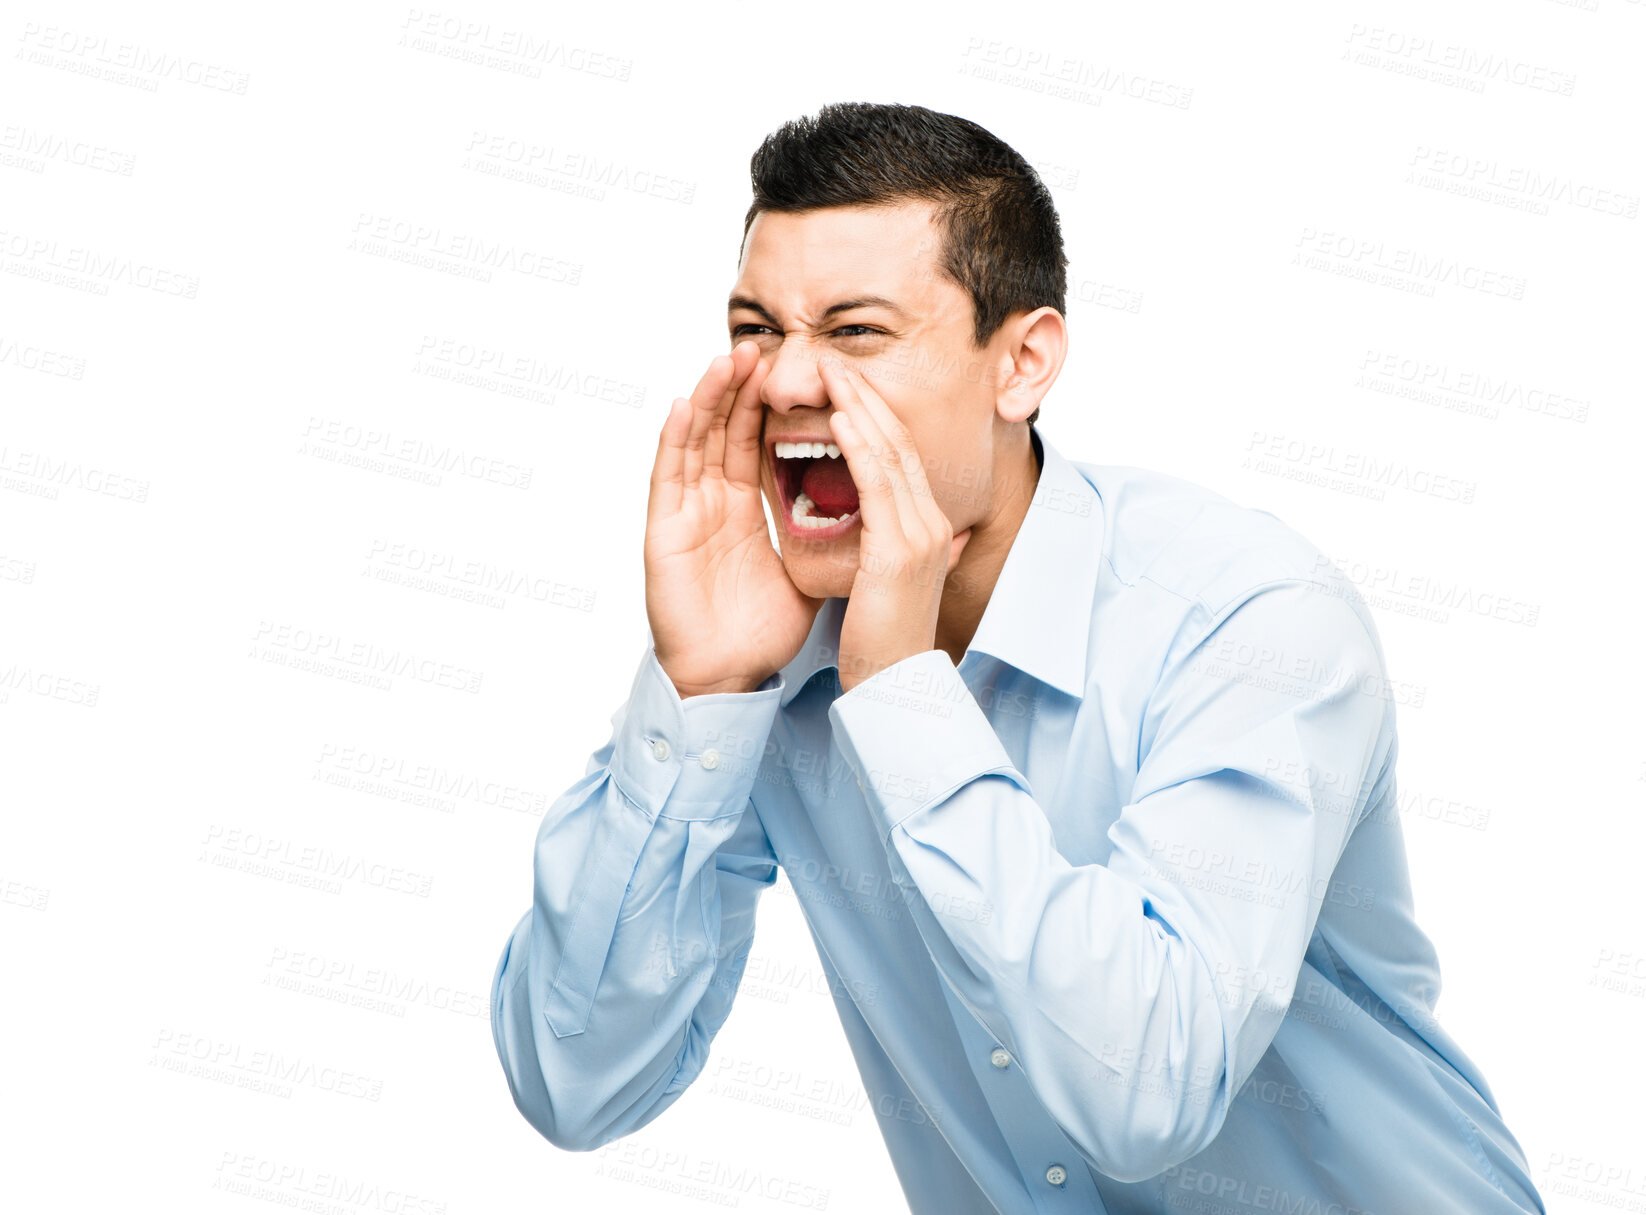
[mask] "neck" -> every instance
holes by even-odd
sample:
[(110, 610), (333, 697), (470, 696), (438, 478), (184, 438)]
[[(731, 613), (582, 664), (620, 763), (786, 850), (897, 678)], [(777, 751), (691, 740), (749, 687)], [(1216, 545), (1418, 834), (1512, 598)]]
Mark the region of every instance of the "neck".
[(944, 651), (957, 666), (975, 635), (1000, 574), (1032, 500), (1043, 462), (1034, 448), (1031, 431), (1025, 425), (1020, 442), (997, 454), (991, 482), (998, 490), (988, 518), (973, 525), (972, 534), (956, 566), (946, 579), (933, 646)]

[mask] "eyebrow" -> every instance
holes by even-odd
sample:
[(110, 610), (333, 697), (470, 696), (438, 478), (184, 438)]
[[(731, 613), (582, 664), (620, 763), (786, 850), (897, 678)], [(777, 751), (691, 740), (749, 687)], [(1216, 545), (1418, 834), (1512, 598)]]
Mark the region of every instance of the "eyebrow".
[[(892, 312), (900, 317), (907, 318), (909, 313), (893, 301), (882, 296), (869, 295), (857, 297), (832, 304), (822, 314), (821, 320), (825, 321), (841, 313), (863, 308), (878, 307)], [(728, 312), (742, 309), (750, 311), (758, 315), (774, 328), (781, 328), (775, 317), (759, 302), (749, 297), (734, 294), (728, 299)]]

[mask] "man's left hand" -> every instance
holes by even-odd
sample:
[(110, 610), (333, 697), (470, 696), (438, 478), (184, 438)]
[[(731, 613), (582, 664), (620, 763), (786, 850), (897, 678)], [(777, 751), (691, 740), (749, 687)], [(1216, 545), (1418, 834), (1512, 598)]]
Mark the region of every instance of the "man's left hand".
[(858, 489), (860, 508), (859, 562), (841, 629), (839, 667), (842, 690), (847, 691), (890, 665), (933, 648), (944, 584), (972, 533), (970, 528), (957, 534), (934, 498), (910, 434), (859, 370), (830, 357), (820, 364), (826, 388), (837, 410), (830, 416), (831, 431)]

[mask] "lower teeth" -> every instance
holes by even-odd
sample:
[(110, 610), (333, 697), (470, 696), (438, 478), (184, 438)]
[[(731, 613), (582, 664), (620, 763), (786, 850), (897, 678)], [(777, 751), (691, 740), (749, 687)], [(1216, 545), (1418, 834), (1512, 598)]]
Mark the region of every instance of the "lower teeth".
[(799, 526), (814, 529), (828, 527), (842, 522), (849, 517), (849, 513), (838, 517), (818, 517), (811, 514), (817, 505), (802, 491), (797, 497), (791, 507), (791, 520)]

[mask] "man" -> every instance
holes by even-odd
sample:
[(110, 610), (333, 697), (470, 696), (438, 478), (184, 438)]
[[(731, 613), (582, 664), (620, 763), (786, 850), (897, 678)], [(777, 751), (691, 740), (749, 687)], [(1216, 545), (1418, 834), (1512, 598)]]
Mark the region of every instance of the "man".
[(534, 902), (506, 945), (493, 982), (493, 1034), (518, 1109), (557, 1146), (588, 1151), (653, 1121), (694, 1082), (726, 1017), (750, 950), (757, 899), (783, 866), (796, 891), (910, 1208), (918, 1212), (1512, 1212), (1544, 1210), (1482, 1076), (1436, 1022), (1437, 958), (1415, 922), (1396, 805), (1394, 705), (1372, 619), (1335, 567), (1280, 521), (1180, 480), (1138, 469), (1070, 463), (1032, 428), (1067, 353), (1062, 240), (1051, 198), (1023, 158), (974, 123), (917, 107), (842, 104), (782, 127), (753, 156), (754, 197), (727, 319), (733, 344), (663, 423), (652, 478), (644, 549), (650, 645), (607, 742), (545, 817), (536, 845)]

